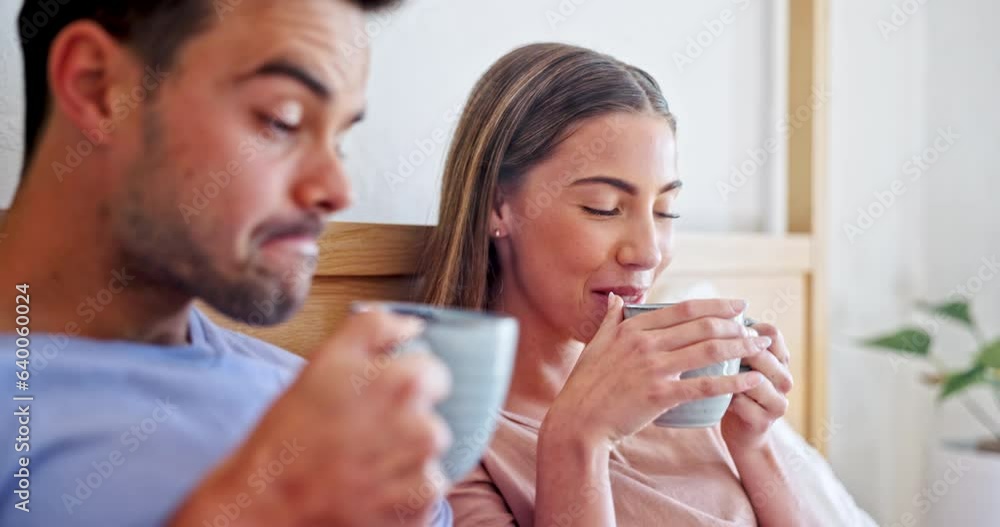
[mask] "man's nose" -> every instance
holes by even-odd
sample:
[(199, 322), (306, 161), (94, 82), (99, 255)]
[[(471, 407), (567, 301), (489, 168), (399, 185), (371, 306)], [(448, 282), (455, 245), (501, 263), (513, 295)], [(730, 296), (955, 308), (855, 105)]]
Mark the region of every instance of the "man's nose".
[(296, 182), (294, 190), (294, 198), (299, 208), (316, 210), (325, 216), (347, 208), (351, 203), (351, 186), (339, 154), (332, 152), (325, 153), (307, 166)]

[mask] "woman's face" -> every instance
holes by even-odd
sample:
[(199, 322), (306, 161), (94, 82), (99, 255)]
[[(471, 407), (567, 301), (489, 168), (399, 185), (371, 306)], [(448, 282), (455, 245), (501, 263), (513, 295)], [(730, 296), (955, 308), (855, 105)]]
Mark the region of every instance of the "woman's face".
[(654, 281), (670, 261), (676, 198), (679, 191), (675, 137), (665, 117), (647, 113), (615, 113), (584, 120), (548, 159), (524, 174), (517, 188), (504, 195), (493, 223), (506, 234), (497, 245), (503, 271), (502, 307), (516, 315), (527, 314), (540, 317), (558, 332), (582, 341), (589, 341), (605, 313), (609, 291), (623, 297), (627, 303), (641, 303)]

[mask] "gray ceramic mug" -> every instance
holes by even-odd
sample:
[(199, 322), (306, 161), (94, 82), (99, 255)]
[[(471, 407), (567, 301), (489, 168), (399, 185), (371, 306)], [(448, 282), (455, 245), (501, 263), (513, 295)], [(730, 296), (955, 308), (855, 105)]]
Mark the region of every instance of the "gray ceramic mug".
[[(662, 414), (654, 420), (655, 424), (662, 427), (685, 428), (694, 428), (711, 427), (719, 423), (727, 410), (732, 398), (732, 393), (684, 403), (679, 405)], [(683, 372), (679, 377), (683, 379), (706, 376), (735, 375), (741, 371), (741, 359), (737, 358), (698, 369)], [(625, 304), (624, 309), (624, 315), (626, 319), (639, 314), (670, 306), (676, 303), (656, 303), (652, 304)], [(745, 326), (744, 315), (741, 313), (733, 319)], [(749, 371), (748, 367), (742, 370)]]
[(395, 353), (408, 353), (420, 350), (428, 351), (441, 360), (450, 371), (452, 379), (452, 392), (435, 408), (451, 429), (453, 442), (442, 458), (442, 470), (451, 481), (459, 481), (475, 467), (488, 445), (510, 385), (514, 358), (516, 353), (519, 327), (515, 318), (479, 312), (408, 303), (371, 302), (357, 304), (356, 307), (383, 309), (398, 314), (417, 317), (425, 321), (425, 329), (421, 336), (402, 345)]

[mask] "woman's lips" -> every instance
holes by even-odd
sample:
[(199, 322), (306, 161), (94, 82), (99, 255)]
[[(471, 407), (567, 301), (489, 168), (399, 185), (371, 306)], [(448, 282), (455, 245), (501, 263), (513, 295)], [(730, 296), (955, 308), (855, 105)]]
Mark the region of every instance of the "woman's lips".
[(617, 296), (622, 297), (625, 303), (633, 304), (642, 303), (642, 302), (648, 289), (644, 288), (631, 286), (619, 286), (615, 287), (603, 288), (594, 290), (594, 294), (602, 297), (606, 300), (609, 293), (613, 293)]

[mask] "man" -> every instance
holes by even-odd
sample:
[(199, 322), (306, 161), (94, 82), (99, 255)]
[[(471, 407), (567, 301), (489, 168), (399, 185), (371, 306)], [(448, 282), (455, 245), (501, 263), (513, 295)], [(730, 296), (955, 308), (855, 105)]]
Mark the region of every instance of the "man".
[(28, 526), (146, 526), (451, 525), (437, 460), (451, 438), (432, 406), (451, 389), (444, 366), (421, 353), (394, 361), (359, 397), (348, 380), (376, 356), (421, 331), (420, 321), (373, 312), (358, 315), (311, 356), (310, 363), (258, 340), (221, 329), (191, 306), (196, 297), (232, 318), (274, 325), (299, 309), (308, 292), (324, 218), (349, 204), (350, 190), (337, 147), (343, 134), (363, 116), (368, 53), (353, 43), (363, 41), (364, 12), (388, 7), (385, 0), (28, 0), (18, 21), (25, 55), (27, 109), (25, 169), (0, 241), (0, 372), (3, 382), (0, 524)]

